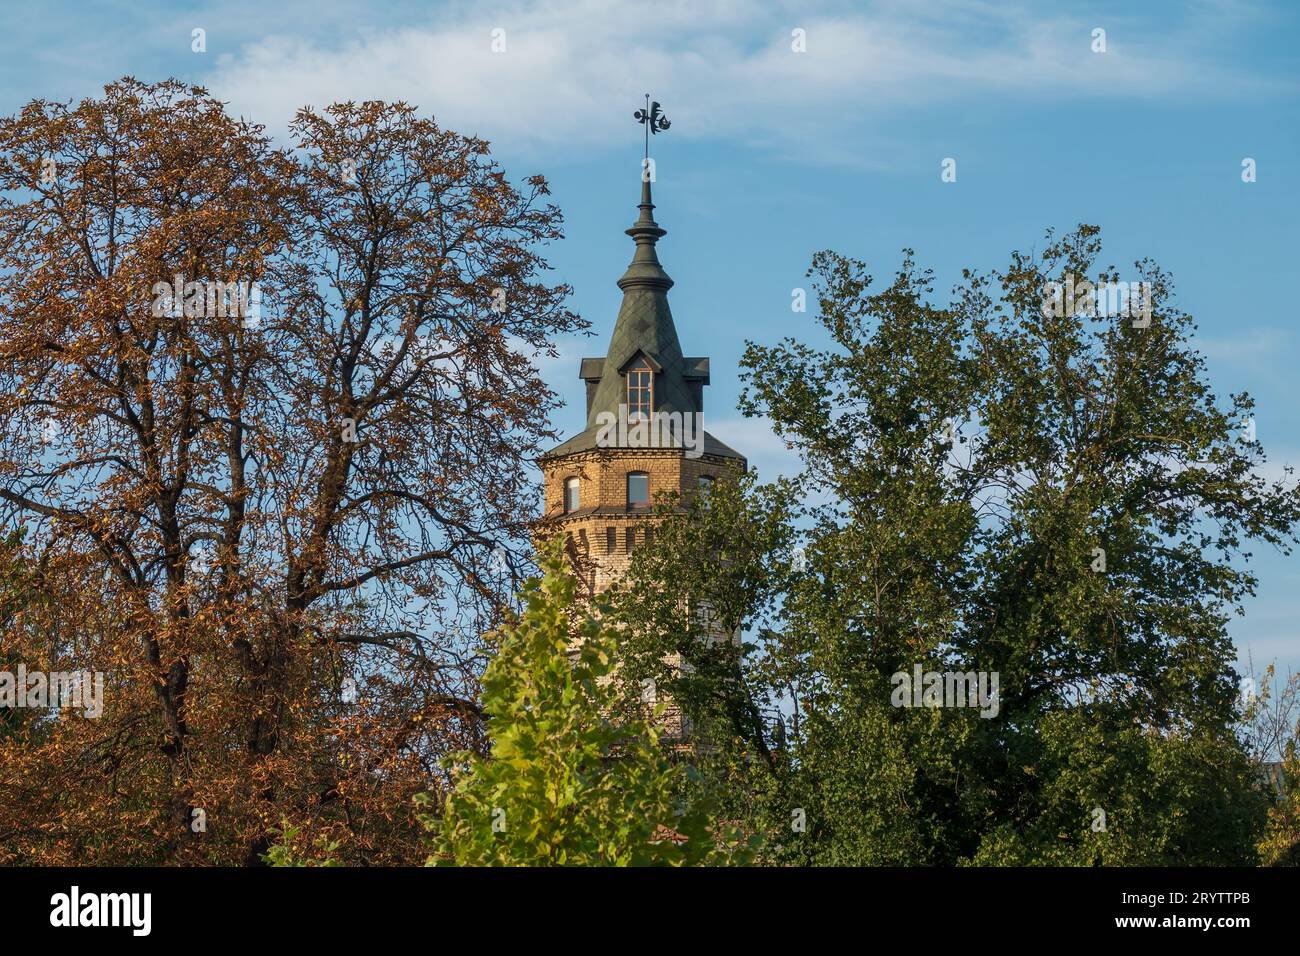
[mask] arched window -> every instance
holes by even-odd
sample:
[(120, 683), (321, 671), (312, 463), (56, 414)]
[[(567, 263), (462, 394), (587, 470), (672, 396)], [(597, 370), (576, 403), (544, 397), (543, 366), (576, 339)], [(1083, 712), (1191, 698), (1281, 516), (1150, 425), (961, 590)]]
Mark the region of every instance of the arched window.
[(648, 418), (653, 410), (653, 370), (643, 355), (636, 363), (627, 369), (627, 395), (628, 421), (636, 421), (643, 417)]
[(714, 477), (710, 475), (700, 475), (698, 478), (698, 492), (702, 499), (707, 500), (709, 495), (712, 490), (714, 481)]
[(629, 472), (627, 476), (627, 502), (629, 506), (644, 505), (649, 504), (649, 491), (648, 474), (644, 472)]
[(580, 479), (576, 477), (571, 477), (565, 480), (564, 493), (564, 509), (565, 513), (571, 513), (578, 510), (580, 501)]

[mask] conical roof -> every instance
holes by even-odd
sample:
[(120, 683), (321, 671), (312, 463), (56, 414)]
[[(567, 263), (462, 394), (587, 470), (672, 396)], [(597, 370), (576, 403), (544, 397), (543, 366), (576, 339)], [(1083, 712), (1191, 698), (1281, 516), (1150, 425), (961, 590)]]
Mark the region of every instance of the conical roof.
[[(602, 413), (618, 416), (620, 403), (626, 403), (626, 369), (643, 356), (654, 370), (654, 412), (703, 413), (703, 387), (709, 383), (709, 359), (683, 355), (666, 293), (674, 284), (657, 257), (656, 242), (667, 233), (654, 221), (651, 182), (643, 175), (638, 220), (625, 232), (637, 243), (633, 258), (618, 284), (624, 295), (605, 358), (583, 358), (580, 375), (588, 384), (588, 413), (585, 431), (552, 450), (547, 455), (566, 454), (594, 447)], [(740, 458), (744, 457), (706, 433), (703, 453)]]
[[(603, 412), (617, 413), (620, 402), (626, 401), (623, 372), (641, 356), (647, 358), (655, 371), (656, 411), (692, 413), (703, 411), (692, 382), (707, 381), (707, 362), (700, 368), (698, 358), (690, 362), (683, 356), (667, 295), (674, 282), (664, 270), (657, 256), (656, 243), (666, 232), (654, 221), (651, 182), (643, 180), (639, 219), (627, 232), (637, 244), (633, 259), (618, 282), (623, 298), (606, 357), (600, 368), (601, 376), (588, 409), (587, 428), (595, 427), (598, 415)], [(585, 372), (591, 374), (595, 367), (588, 362)]]

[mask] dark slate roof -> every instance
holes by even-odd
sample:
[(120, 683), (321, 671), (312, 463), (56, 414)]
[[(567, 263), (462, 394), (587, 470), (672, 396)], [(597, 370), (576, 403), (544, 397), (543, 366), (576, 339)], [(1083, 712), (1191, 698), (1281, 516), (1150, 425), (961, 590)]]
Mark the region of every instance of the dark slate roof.
[[(600, 428), (594, 427), (587, 429), (545, 453), (544, 457), (555, 457), (598, 449), (597, 440)], [(702, 454), (733, 458), (745, 461), (744, 456), (705, 431)], [(650, 448), (644, 450), (653, 451), (657, 449)]]
[[(710, 359), (706, 357), (684, 357), (683, 362), (683, 379), (699, 381), (703, 385), (708, 385), (710, 381)], [(599, 382), (602, 378), (606, 359), (602, 357), (584, 357), (581, 361), (579, 377), (587, 382)]]
[[(599, 416), (606, 411), (617, 416), (619, 405), (626, 400), (624, 370), (640, 356), (645, 356), (655, 370), (655, 412), (702, 413), (702, 386), (709, 384), (710, 370), (709, 358), (683, 356), (666, 293), (674, 285), (657, 258), (656, 242), (667, 233), (654, 221), (650, 182), (643, 179), (638, 219), (626, 232), (637, 243), (632, 261), (618, 283), (624, 294), (606, 357), (581, 359), (580, 378), (595, 386), (590, 398), (586, 430), (546, 454), (551, 456), (595, 449)], [(743, 456), (705, 432), (704, 453), (744, 460)]]
[[(589, 410), (587, 427), (594, 427), (601, 412), (617, 413), (619, 403), (625, 401), (623, 370), (640, 355), (645, 355), (656, 367), (656, 411), (701, 412), (688, 381), (701, 379), (701, 360), (684, 358), (666, 294), (673, 284), (657, 258), (656, 243), (666, 232), (654, 221), (650, 182), (643, 180), (639, 219), (626, 232), (637, 243), (633, 259), (618, 284), (624, 295), (605, 360), (583, 360), (582, 378), (591, 381), (600, 376)], [(706, 359), (703, 363), (703, 376), (708, 376)]]

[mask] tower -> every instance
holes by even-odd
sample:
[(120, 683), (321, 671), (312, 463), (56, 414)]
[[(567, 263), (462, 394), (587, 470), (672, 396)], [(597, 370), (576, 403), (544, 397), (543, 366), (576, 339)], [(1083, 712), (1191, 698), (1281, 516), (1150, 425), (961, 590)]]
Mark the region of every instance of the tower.
[(605, 589), (625, 571), (632, 551), (654, 533), (654, 504), (659, 493), (675, 491), (686, 501), (713, 480), (745, 472), (745, 457), (703, 430), (704, 389), (709, 383), (709, 358), (684, 356), (666, 295), (674, 284), (658, 260), (656, 244), (667, 233), (654, 221), (650, 178), (643, 175), (638, 219), (626, 232), (636, 242), (632, 261), (618, 282), (623, 298), (605, 358), (583, 358), (579, 375), (586, 384), (587, 422), (584, 430), (539, 458), (544, 478), (544, 516), (541, 524), (547, 533), (563, 533), (570, 553), (584, 572), (584, 585), (592, 595)]

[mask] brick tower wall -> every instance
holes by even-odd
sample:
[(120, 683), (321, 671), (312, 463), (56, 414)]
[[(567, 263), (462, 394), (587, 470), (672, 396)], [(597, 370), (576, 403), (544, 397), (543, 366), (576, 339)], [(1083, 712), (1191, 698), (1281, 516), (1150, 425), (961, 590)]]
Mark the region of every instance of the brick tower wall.
[[(743, 461), (728, 457), (708, 455), (689, 459), (678, 449), (601, 449), (543, 461), (545, 518), (539, 529), (544, 533), (563, 533), (571, 537), (579, 555), (588, 557), (594, 569), (594, 579), (584, 582), (594, 594), (605, 590), (626, 571), (630, 557), (628, 530), (635, 532), (635, 544), (644, 543), (646, 533), (659, 521), (652, 513), (659, 494), (676, 491), (686, 503), (697, 493), (700, 477), (721, 478), (744, 469)], [(640, 471), (648, 475), (650, 505), (643, 508), (627, 506), (627, 474)], [(564, 492), (566, 480), (572, 476), (580, 479), (580, 498), (577, 512), (564, 514)], [(612, 527), (616, 545), (612, 553), (608, 548), (608, 534)]]
[[(701, 477), (719, 479), (744, 473), (745, 460), (712, 454), (690, 459), (677, 449), (635, 449), (619, 448), (587, 451), (543, 460), (545, 517), (536, 525), (536, 537), (564, 533), (589, 597), (606, 590), (626, 573), (634, 548), (645, 542), (661, 519), (653, 513), (659, 495), (677, 491), (685, 504), (698, 492)], [(679, 710), (668, 700), (661, 700), (667, 705), (658, 726), (667, 739), (683, 742), (691, 732)], [(644, 471), (648, 476), (650, 505), (629, 507), (627, 503), (627, 474)], [(566, 515), (564, 508), (565, 483), (572, 476), (580, 479), (578, 510)], [(738, 635), (717, 635), (713, 639), (738, 639)], [(611, 529), (614, 548), (609, 548)]]

